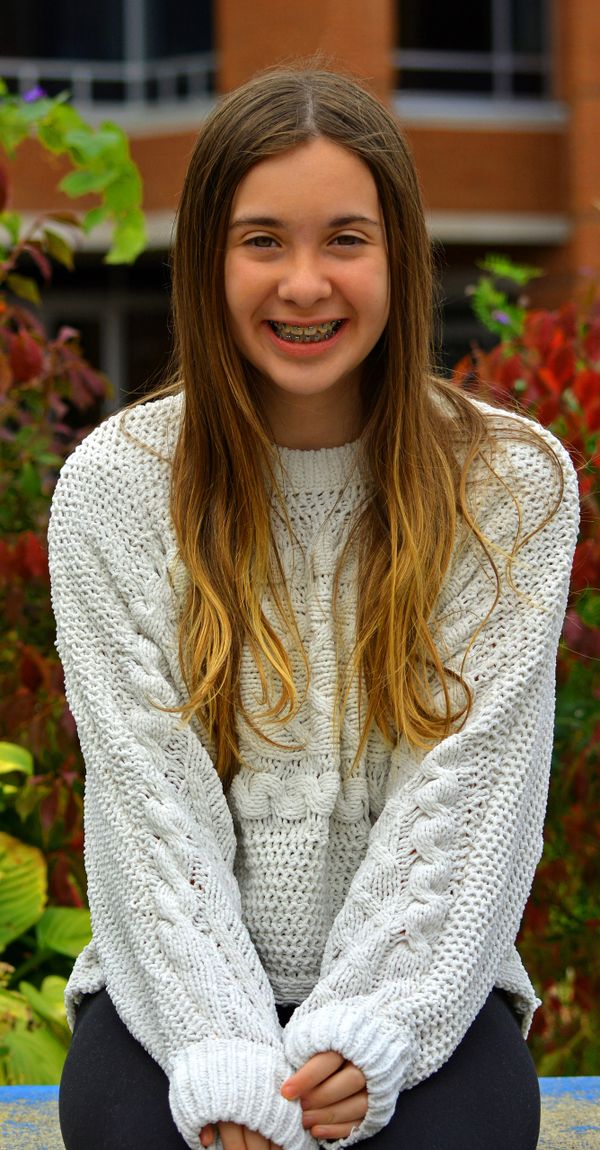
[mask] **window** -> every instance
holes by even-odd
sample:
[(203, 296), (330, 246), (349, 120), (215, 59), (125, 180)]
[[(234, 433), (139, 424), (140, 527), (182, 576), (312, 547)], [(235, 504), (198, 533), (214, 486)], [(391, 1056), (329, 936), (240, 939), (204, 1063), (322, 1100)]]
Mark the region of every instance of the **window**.
[(400, 92), (474, 95), (505, 99), (547, 99), (551, 97), (551, 75), (549, 13), (549, 0), (465, 0), (460, 4), (449, 4), (447, 0), (399, 0), (398, 22), (399, 47), (395, 54), (395, 63), (398, 69), (397, 88)]
[(159, 100), (183, 100), (214, 92), (213, 16), (211, 0), (179, 0), (175, 5), (166, 0), (102, 0), (102, 4), (89, 6), (77, 0), (2, 0), (2, 41), (0, 47), (0, 73), (12, 90), (22, 92), (39, 85), (51, 95), (68, 88), (79, 103), (117, 102), (151, 102)]

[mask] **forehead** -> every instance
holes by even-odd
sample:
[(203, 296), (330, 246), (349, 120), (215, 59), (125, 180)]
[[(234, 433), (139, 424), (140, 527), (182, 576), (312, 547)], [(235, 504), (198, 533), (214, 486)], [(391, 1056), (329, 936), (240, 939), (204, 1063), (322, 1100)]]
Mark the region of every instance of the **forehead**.
[(381, 218), (377, 188), (368, 166), (350, 150), (320, 136), (277, 155), (260, 161), (249, 170), (238, 186), (232, 205), (232, 214), (251, 212), (258, 214), (285, 216), (286, 211), (294, 216), (298, 214), (317, 213), (322, 209), (328, 216), (332, 214), (343, 216), (374, 215), (377, 219)]

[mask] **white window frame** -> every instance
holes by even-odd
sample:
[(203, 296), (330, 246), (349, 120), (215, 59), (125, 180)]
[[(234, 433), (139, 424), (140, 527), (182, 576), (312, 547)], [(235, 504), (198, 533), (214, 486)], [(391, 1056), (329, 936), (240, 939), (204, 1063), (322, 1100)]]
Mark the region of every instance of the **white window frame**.
[[(119, 107), (130, 105), (148, 105), (153, 107), (157, 101), (174, 103), (206, 97), (210, 91), (217, 64), (215, 52), (199, 53), (161, 59), (151, 59), (146, 57), (146, 0), (122, 0), (123, 28), (123, 59), (116, 61), (0, 57), (0, 74), (5, 80), (15, 82), (19, 93), (23, 95), (48, 81), (57, 81), (71, 92), (74, 102), (79, 106), (93, 106), (109, 102), (97, 97), (94, 90), (96, 85), (104, 81), (123, 84), (124, 99), (117, 102)], [(156, 87), (156, 101), (147, 95), (149, 83)]]
[[(488, 73), (492, 81), (490, 93), (459, 92), (456, 88), (445, 92), (439, 88), (428, 92), (423, 89), (397, 88), (398, 97), (450, 98), (507, 102), (526, 101), (532, 103), (552, 100), (552, 84), (553, 80), (552, 57), (551, 15), (548, 0), (542, 5), (542, 51), (537, 54), (516, 53), (512, 48), (512, 18), (510, 0), (491, 0), (492, 47), (490, 52), (468, 52), (428, 50), (398, 48), (393, 54), (393, 63), (398, 72)], [(514, 76), (520, 72), (540, 73), (543, 80), (543, 93), (539, 96), (524, 96), (514, 92)]]

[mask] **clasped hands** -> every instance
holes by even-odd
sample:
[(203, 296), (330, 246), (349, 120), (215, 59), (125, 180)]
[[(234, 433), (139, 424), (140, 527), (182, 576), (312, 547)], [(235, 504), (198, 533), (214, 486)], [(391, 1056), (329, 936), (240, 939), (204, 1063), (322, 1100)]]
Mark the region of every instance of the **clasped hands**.
[[(303, 1113), (302, 1118), (303, 1126), (318, 1140), (335, 1140), (347, 1137), (354, 1126), (359, 1125), (367, 1113), (368, 1101), (365, 1076), (357, 1067), (332, 1050), (314, 1056), (282, 1084), (281, 1095), (288, 1100), (300, 1099)], [(278, 1146), (257, 1132), (237, 1123), (219, 1121), (218, 1128), (224, 1150), (282, 1150)], [(199, 1139), (203, 1147), (210, 1147), (214, 1137), (214, 1126), (210, 1124), (202, 1128)]]

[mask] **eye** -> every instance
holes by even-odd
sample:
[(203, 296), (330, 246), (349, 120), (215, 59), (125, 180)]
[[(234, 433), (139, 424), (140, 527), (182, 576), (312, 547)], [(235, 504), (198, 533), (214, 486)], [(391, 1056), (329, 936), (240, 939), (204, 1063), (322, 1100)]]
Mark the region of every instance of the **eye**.
[(252, 236), (244, 241), (244, 246), (249, 246), (261, 249), (267, 249), (276, 246), (277, 242), (272, 236), (266, 235), (258, 235), (256, 236)]
[(338, 246), (349, 247), (363, 245), (366, 241), (362, 238), (354, 234), (346, 233), (334, 237), (332, 242)]

